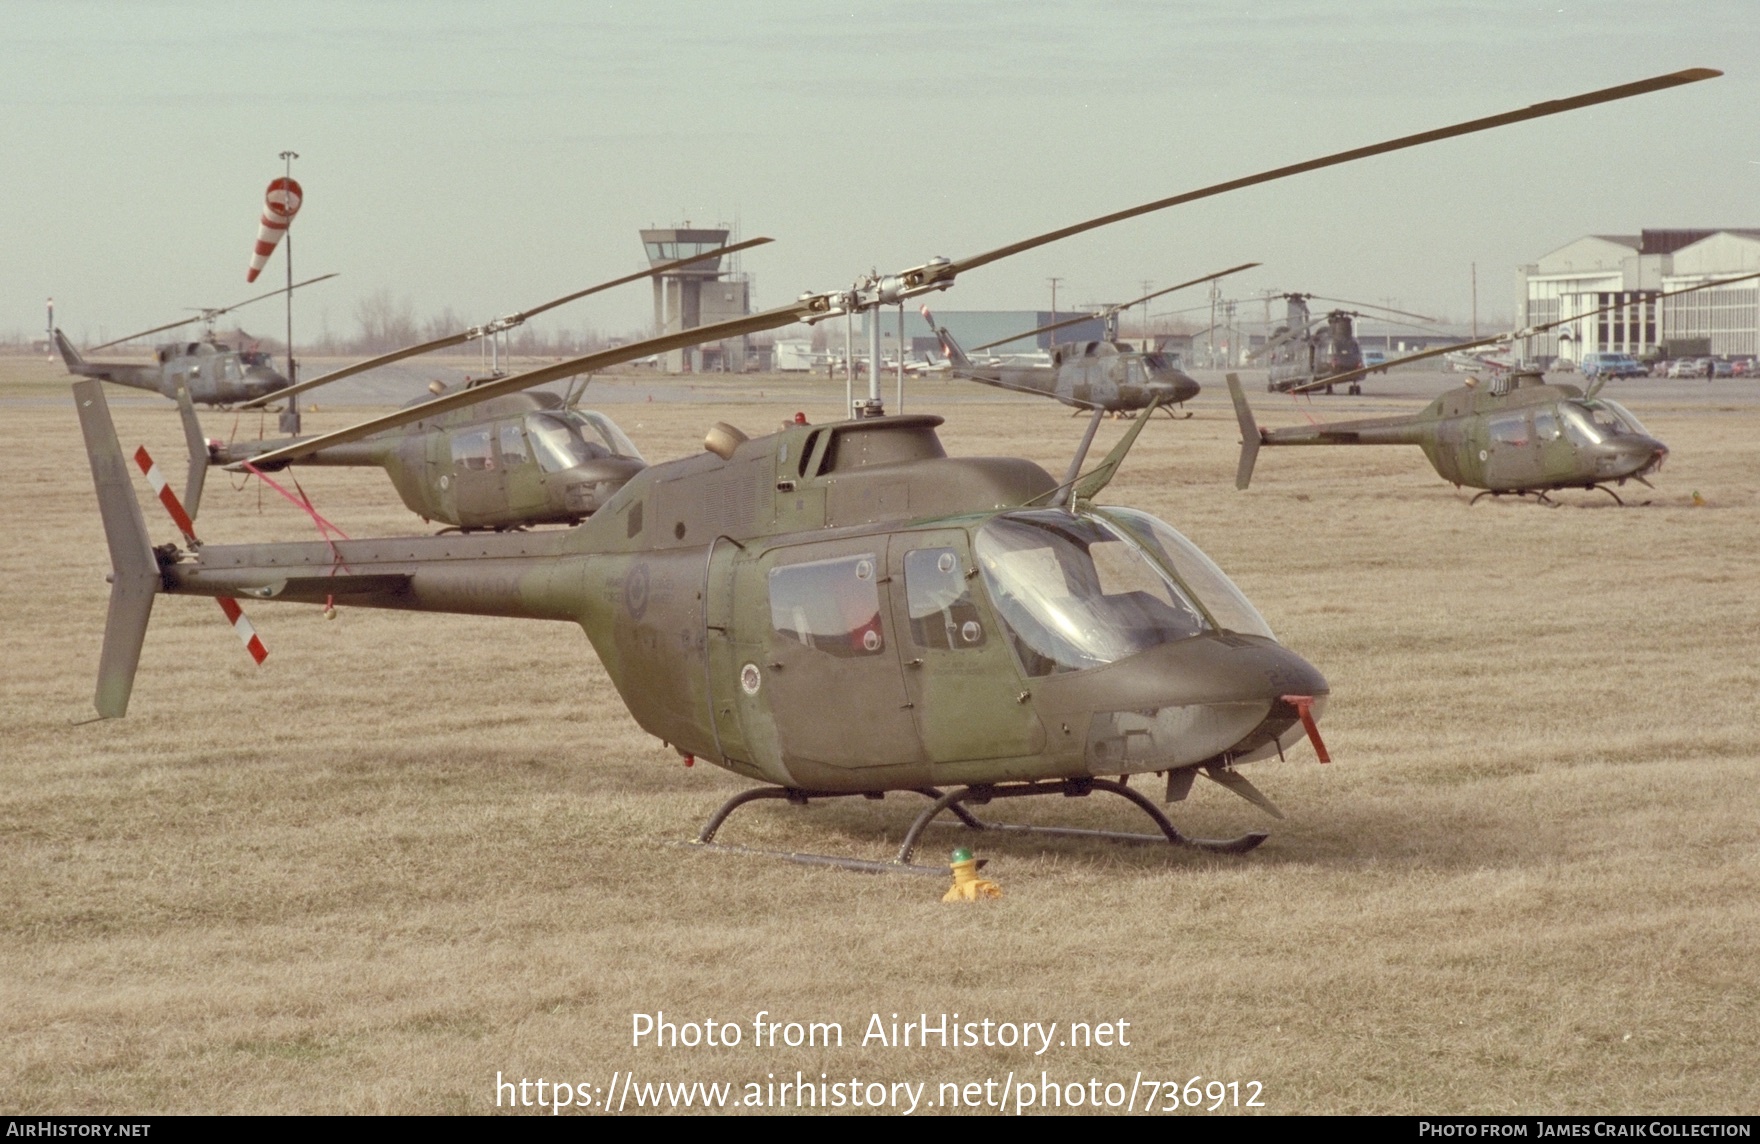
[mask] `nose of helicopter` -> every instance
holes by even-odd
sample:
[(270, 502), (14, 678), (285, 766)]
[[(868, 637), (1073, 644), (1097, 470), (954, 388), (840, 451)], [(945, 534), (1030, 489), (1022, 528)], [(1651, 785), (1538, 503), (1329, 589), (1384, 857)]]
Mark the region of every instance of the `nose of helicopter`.
[(585, 515), (590, 515), (604, 505), (630, 479), (645, 468), (645, 463), (635, 458), (612, 456), (597, 458), (583, 463), (568, 471), (566, 479), (565, 500), (569, 510)]
[(1040, 711), (1050, 725), (1075, 726), (1060, 714), (1087, 715), (1086, 762), (1093, 773), (1123, 773), (1188, 765), (1227, 756), (1238, 761), (1267, 755), (1291, 746), (1305, 734), (1302, 706), (1316, 719), (1325, 709), (1330, 687), (1322, 674), (1300, 656), (1269, 639), (1226, 633), (1170, 642), (1094, 670), (1046, 678), (1039, 683)]
[(251, 399), (261, 398), (277, 392), (288, 387), (291, 383), (274, 369), (255, 365), (246, 371), (246, 385)]
[(1197, 396), (1201, 388), (1196, 380), (1176, 369), (1162, 369), (1155, 372), (1151, 385), (1152, 389), (1161, 395), (1164, 403), (1182, 403)]
[(1639, 434), (1619, 436), (1603, 443), (1601, 454), (1597, 458), (1598, 476), (1605, 478), (1620, 478), (1641, 476), (1659, 469), (1669, 453), (1667, 446), (1655, 438)]

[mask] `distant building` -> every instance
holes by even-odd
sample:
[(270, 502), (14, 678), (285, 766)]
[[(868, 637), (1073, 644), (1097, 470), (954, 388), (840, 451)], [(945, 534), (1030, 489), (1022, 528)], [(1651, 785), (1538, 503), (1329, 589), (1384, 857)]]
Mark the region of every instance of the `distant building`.
[[(674, 333), (750, 313), (750, 281), (744, 274), (723, 274), (720, 257), (664, 273), (653, 280), (656, 334)], [(659, 355), (662, 370), (669, 373), (696, 372), (742, 372), (747, 368), (749, 347), (746, 336), (675, 350)], [(641, 238), (651, 266), (684, 258), (727, 245), (728, 229), (686, 228), (642, 229)]]
[(1578, 360), (1589, 352), (1617, 352), (1656, 356), (1740, 355), (1760, 353), (1760, 279), (1671, 299), (1657, 299), (1657, 294), (1760, 270), (1760, 228), (1642, 230), (1638, 235), (1587, 235), (1517, 270), (1518, 326), (1550, 323), (1624, 302), (1620, 309), (1575, 321), (1528, 340), (1522, 351), (1524, 358)]
[[(947, 329), (955, 341), (968, 353), (987, 343), (1010, 339), (982, 352), (987, 355), (1029, 354), (1048, 350), (1055, 343), (1096, 340), (1104, 337), (1103, 322), (1091, 319), (1051, 332), (1026, 337), (1041, 326), (1072, 318), (1083, 311), (1061, 311), (1054, 317), (1051, 311), (976, 311), (930, 309), (937, 324)], [(940, 357), (939, 340), (918, 308), (904, 310), (904, 345), (908, 358), (917, 359), (924, 353)], [(896, 355), (899, 340), (899, 315), (896, 307), (879, 313), (879, 328), (882, 358)], [(823, 321), (828, 352), (839, 356), (844, 353), (845, 325), (841, 317)], [(853, 322), (854, 354), (864, 359), (867, 352), (866, 314), (856, 316)]]

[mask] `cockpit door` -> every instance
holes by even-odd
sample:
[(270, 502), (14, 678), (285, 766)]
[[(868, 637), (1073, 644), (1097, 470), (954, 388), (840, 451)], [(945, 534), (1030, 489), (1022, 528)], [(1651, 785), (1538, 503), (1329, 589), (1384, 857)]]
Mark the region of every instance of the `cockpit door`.
[(1517, 489), (1530, 488), (1541, 482), (1543, 475), (1540, 446), (1536, 441), (1529, 410), (1512, 410), (1497, 414), (1489, 419), (1487, 430), (1489, 439), (1486, 472), (1488, 487), (1495, 489)]
[(785, 764), (809, 787), (818, 768), (852, 769), (921, 765), (923, 755), (901, 668), (898, 632), (890, 603), (892, 585), (886, 582), (886, 538), (880, 535), (774, 549), (755, 562), (753, 571), (762, 578), (768, 623), (764, 657), (740, 668), (742, 687), (753, 694), (763, 687)]
[(1027, 686), (985, 599), (966, 533), (958, 529), (898, 534), (890, 539), (888, 572), (891, 589), (893, 630), (897, 633), (912, 716), (932, 768), (961, 762), (1039, 754), (1046, 735), (1032, 705), (1019, 699)]
[(505, 477), (496, 454), (493, 426), (483, 425), (456, 430), (450, 435), (453, 466), (452, 478), (456, 489), (459, 524), (468, 527), (497, 521), (504, 515), (506, 503)]

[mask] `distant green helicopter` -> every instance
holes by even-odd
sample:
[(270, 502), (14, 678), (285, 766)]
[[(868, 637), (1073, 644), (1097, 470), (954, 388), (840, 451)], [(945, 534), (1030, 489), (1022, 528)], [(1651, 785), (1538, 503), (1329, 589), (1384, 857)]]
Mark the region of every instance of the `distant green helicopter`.
[(217, 406), (229, 406), (260, 398), (267, 402), (289, 389), (289, 380), (275, 369), (268, 353), (252, 349), (237, 349), (216, 339), (213, 328), (216, 318), (246, 305), (337, 276), (333, 272), (223, 307), (201, 309), (197, 316), (145, 330), (91, 347), (92, 352), (197, 322), (206, 323), (203, 335), (195, 341), (164, 343), (155, 349), (153, 364), (87, 361), (58, 328), (52, 330), (55, 346), (70, 374), (96, 378), (132, 388), (145, 389), (176, 399), (180, 390), (186, 391), (193, 402)]
[[(1600, 489), (1621, 504), (1625, 503), (1609, 485), (1646, 480), (1664, 463), (1669, 451), (1630, 411), (1613, 399), (1598, 396), (1607, 379), (1599, 378), (1585, 391), (1572, 384), (1548, 384), (1537, 370), (1513, 370), (1496, 374), (1486, 386), (1476, 378), (1442, 394), (1417, 414), (1272, 429), (1258, 428), (1236, 374), (1227, 379), (1243, 436), (1236, 488), (1248, 487), (1260, 446), (1307, 445), (1418, 445), (1439, 475), (1458, 486), (1480, 489), (1473, 502), (1485, 496), (1520, 495), (1551, 503), (1548, 493), (1565, 488)], [(1629, 301), (1522, 330), (1428, 350), (1373, 367), (1360, 367), (1309, 381), (1291, 390), (1298, 393), (1354, 381), (1367, 373), (1485, 345), (1510, 342), (1633, 304)], [(1658, 300), (1759, 277), (1752, 274), (1653, 295)]]
[(1028, 337), (1095, 320), (1105, 323), (1104, 339), (1052, 345), (1050, 365), (1014, 365), (973, 360), (945, 328), (937, 326), (925, 305), (922, 312), (936, 335), (949, 362), (948, 375), (1003, 389), (1046, 396), (1080, 409), (1117, 413), (1140, 411), (1154, 402), (1164, 406), (1186, 402), (1199, 393), (1199, 384), (1159, 351), (1137, 350), (1117, 340), (1117, 317), (1125, 309), (1190, 286), (1208, 282), (1260, 265), (1247, 263), (1172, 286), (1093, 313), (1084, 313), (973, 348), (976, 353)]
[[(560, 396), (546, 392), (515, 392), (432, 416), (358, 440), (302, 453), (297, 462), (306, 465), (384, 468), (405, 505), (423, 519), (466, 531), (518, 528), (542, 524), (578, 524), (597, 510), (647, 464), (636, 446), (607, 415), (575, 408), (585, 383)], [(757, 237), (607, 281), (476, 327), (346, 366), (245, 404), (248, 410), (394, 362), (514, 328), (536, 315), (576, 299), (773, 241)], [(286, 459), (258, 462), (258, 458), (308, 440), (297, 437), (244, 442), (204, 441), (187, 402), (180, 401), (193, 462), (184, 500), (193, 516), (200, 501), (202, 474), (210, 464), (238, 471), (275, 471), (292, 463)], [(406, 409), (441, 396), (473, 390), (498, 378), (494, 374), (457, 388), (435, 382)]]

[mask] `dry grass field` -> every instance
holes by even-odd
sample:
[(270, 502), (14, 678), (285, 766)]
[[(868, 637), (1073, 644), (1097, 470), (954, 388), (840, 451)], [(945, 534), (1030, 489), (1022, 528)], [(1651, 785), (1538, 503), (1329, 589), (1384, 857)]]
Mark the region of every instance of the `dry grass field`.
[[(1210, 837), (1268, 825), (1272, 840), (1241, 859), (1021, 836), (972, 839), (1006, 896), (976, 905), (942, 905), (940, 881), (854, 874), (674, 848), (742, 781), (705, 764), (688, 769), (628, 718), (580, 631), (560, 624), (246, 604), (272, 654), (254, 668), (207, 599), (160, 599), (127, 718), (89, 724), (109, 562), (65, 375), (40, 361), (0, 360), (0, 583), (0, 1106), (9, 1112), (493, 1112), (497, 1076), (610, 1086), (614, 1071), (649, 1082), (828, 1079), (940, 1082), (1206, 1080), (1259, 1082), (1268, 1112), (1760, 1112), (1760, 714), (1760, 385), (1738, 380), (1629, 401), (1674, 452), (1641, 508), (1575, 492), (1560, 509), (1469, 499), (1436, 478), (1415, 449), (1291, 449), (1263, 453), (1252, 491), (1232, 488), (1237, 433), (1221, 384), (1207, 385), (1191, 420), (1149, 429), (1107, 497), (1156, 512), (1205, 548), (1334, 687), (1324, 729), (1335, 763), (1320, 767), (1306, 748), (1248, 772), (1290, 815), (1280, 824), (1208, 782), (1173, 810), (1176, 824)], [(642, 398), (651, 377), (595, 381), (596, 394), (653, 460), (690, 453), (717, 418), (758, 431), (801, 408), (816, 421), (836, 416), (842, 385), (749, 378)], [(912, 406), (944, 412), (950, 452), (1025, 454), (1060, 472), (1081, 427), (1063, 409), (935, 381), (913, 384)], [(749, 808), (723, 830), (724, 841), (885, 858), (921, 800)], [(969, 1021), (1128, 1021), (1128, 1047), (862, 1047), (869, 1016), (957, 1013)], [(299, 475), (323, 512), (355, 536), (414, 528), (379, 473), (313, 469)], [(286, 502), (215, 475), (200, 520), (213, 542), (312, 536)], [(169, 401), (111, 388), (120, 435), (180, 472), (180, 433)], [(740, 1047), (631, 1047), (633, 1012), (744, 1023)], [(999, 804), (997, 817), (1140, 829), (1118, 799)], [(841, 1022), (843, 1048), (755, 1047), (750, 1023), (760, 1010), (776, 1021)], [(1412, 409), (1416, 397), (1317, 398), (1321, 412)], [(1292, 399), (1256, 394), (1263, 424), (1294, 422)], [(209, 433), (256, 435), (257, 420), (209, 413)], [(307, 428), (337, 427), (362, 412), (325, 404)], [(136, 482), (155, 538), (175, 534)], [(931, 834), (930, 861), (958, 836)]]

